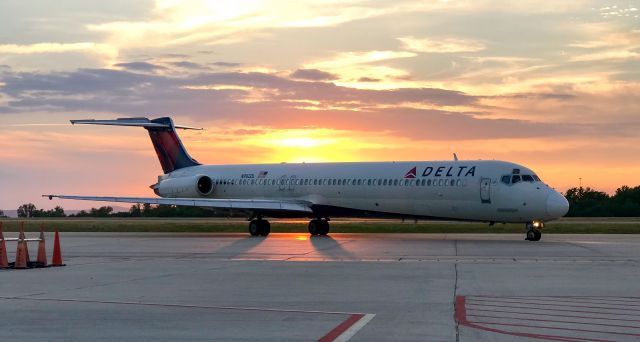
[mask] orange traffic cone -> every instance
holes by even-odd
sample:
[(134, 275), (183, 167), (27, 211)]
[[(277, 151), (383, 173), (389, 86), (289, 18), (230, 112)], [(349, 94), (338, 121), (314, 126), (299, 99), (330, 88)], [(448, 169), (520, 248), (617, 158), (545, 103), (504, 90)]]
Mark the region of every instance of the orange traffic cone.
[(0, 268), (7, 268), (9, 267), (8, 263), (8, 259), (6, 247), (6, 242), (5, 242), (2, 230), (2, 224), (0, 221)]
[(49, 266), (65, 266), (65, 264), (63, 264), (60, 245), (59, 234), (58, 230), (56, 228), (55, 232), (54, 241), (54, 248), (52, 260), (52, 264)]
[(38, 267), (46, 267), (47, 265), (47, 261), (44, 235), (43, 228), (41, 225), (41, 228), (38, 247), (38, 251), (37, 260), (36, 262)]
[(17, 244), (16, 259), (14, 266), (14, 268), (23, 269), (28, 267), (28, 257), (27, 242), (25, 241), (25, 237), (23, 229), (21, 227)]

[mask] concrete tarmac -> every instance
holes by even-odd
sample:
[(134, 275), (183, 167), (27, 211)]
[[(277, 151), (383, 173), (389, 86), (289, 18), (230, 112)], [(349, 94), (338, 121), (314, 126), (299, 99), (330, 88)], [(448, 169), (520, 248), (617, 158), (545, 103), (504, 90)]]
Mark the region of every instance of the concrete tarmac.
[[(113, 233), (63, 233), (61, 237), (66, 267), (22, 270), (0, 270), (0, 339), (8, 341), (425, 341), (524, 341), (536, 340), (585, 341), (640, 341), (640, 235), (543, 235), (542, 242), (524, 242), (524, 235), (418, 234), (334, 234), (324, 237), (310, 237), (306, 234), (272, 234), (266, 238), (237, 234)], [(14, 259), (15, 242), (7, 242), (10, 262)], [(35, 258), (37, 243), (30, 243), (30, 255)], [(47, 247), (51, 258), (52, 236), (48, 233)], [(5, 233), (6, 238), (17, 234)]]

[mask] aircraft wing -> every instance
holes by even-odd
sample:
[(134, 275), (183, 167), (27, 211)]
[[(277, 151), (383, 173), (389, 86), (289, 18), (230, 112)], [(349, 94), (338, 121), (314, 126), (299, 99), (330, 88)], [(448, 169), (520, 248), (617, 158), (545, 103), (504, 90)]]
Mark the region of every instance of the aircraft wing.
[(61, 195), (44, 195), (42, 197), (78, 200), (114, 202), (135, 203), (186, 206), (212, 208), (234, 209), (257, 210), (281, 211), (311, 213), (311, 202), (290, 200), (263, 200), (241, 199), (216, 199), (194, 198), (163, 198), (157, 197), (153, 198), (133, 197), (107, 197), (85, 196)]

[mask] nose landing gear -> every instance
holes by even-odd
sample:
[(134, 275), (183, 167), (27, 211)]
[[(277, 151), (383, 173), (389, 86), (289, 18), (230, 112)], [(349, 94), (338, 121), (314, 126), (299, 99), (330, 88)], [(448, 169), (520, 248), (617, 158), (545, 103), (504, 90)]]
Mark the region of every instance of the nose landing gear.
[(526, 226), (527, 231), (525, 240), (530, 241), (539, 241), (541, 238), (541, 231), (544, 227), (544, 223), (535, 221), (533, 222), (527, 223)]

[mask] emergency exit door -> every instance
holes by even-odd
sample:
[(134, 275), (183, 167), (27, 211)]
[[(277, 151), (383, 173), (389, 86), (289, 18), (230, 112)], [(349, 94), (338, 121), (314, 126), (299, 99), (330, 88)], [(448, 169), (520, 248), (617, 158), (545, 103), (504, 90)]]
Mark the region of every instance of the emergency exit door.
[(490, 193), (491, 179), (487, 178), (482, 178), (481, 181), (480, 188), (480, 192), (481, 202), (484, 203), (491, 203)]

